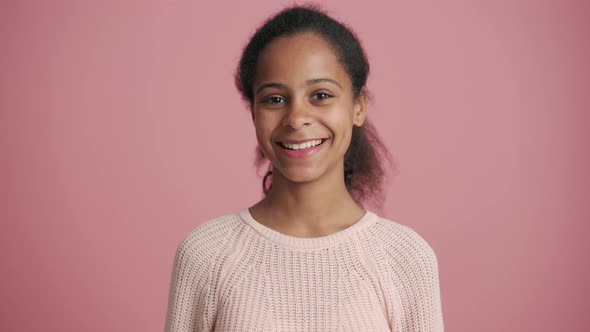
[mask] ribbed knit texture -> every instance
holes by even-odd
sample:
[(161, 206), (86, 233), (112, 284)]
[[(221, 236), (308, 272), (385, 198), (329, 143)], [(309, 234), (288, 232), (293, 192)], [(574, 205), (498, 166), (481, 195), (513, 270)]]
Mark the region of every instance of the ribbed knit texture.
[(428, 331), (444, 331), (440, 295), (437, 257), (433, 250), (425, 240), (409, 227), (381, 217), (369, 211), (357, 222), (344, 230), (325, 236), (313, 238), (299, 238), (280, 233), (260, 223), (253, 218), (248, 209), (245, 209), (210, 220), (194, 228), (180, 243), (177, 249), (171, 277), (165, 328), (166, 332), (238, 331), (242, 332), (267, 331), (390, 331), (399, 332)]

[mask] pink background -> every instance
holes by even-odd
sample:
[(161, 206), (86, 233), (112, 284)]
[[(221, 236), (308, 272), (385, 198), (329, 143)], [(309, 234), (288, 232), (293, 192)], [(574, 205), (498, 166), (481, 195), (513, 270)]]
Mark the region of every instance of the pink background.
[[(187, 233), (202, 222), (253, 204), (260, 198), (260, 179), (253, 165), (256, 142), (252, 123), (233, 85), (232, 74), (242, 46), (260, 21), (292, 1), (259, 1), (252, 5), (231, 1), (135, 1), (16, 1), (0, 5), (0, 136), (1, 272), (0, 331), (162, 331), (175, 246)], [(447, 331), (587, 331), (590, 269), (588, 265), (590, 204), (589, 110), (590, 102), (590, 6), (584, 1), (464, 1), (416, 2), (322, 1), (326, 9), (355, 28), (365, 45), (373, 68), (368, 85), (375, 98), (369, 113), (398, 163), (400, 173), (388, 184), (388, 199), (382, 215), (416, 229), (438, 253), (444, 321)]]

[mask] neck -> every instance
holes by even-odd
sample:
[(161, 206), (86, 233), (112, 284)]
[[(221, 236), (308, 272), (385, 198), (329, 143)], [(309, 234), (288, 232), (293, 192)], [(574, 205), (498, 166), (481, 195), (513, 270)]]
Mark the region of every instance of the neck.
[(266, 197), (260, 202), (272, 216), (274, 220), (288, 221), (289, 225), (303, 229), (316, 229), (320, 227), (333, 227), (335, 223), (341, 223), (352, 218), (357, 219), (365, 212), (351, 197), (346, 187), (343, 176), (343, 166), (342, 169), (327, 173), (322, 177), (313, 181), (305, 182), (293, 182), (285, 178), (278, 172), (273, 172), (272, 187)]

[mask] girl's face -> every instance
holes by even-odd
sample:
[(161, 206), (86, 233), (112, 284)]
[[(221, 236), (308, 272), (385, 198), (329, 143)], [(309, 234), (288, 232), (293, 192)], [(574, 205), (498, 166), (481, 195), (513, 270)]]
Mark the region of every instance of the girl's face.
[[(353, 125), (361, 126), (366, 115), (366, 99), (363, 93), (356, 101), (353, 96), (351, 80), (327, 42), (317, 34), (306, 32), (276, 39), (267, 46), (260, 55), (257, 66), (256, 80), (253, 85), (254, 93), (254, 101), (252, 105), (253, 119), (260, 148), (273, 165), (274, 176), (281, 175), (292, 182), (306, 182), (315, 180), (328, 172), (337, 172), (343, 180), (343, 165), (344, 155), (350, 143)], [(299, 144), (285, 147), (281, 143)], [(321, 140), (321, 144), (314, 147), (309, 144), (316, 144)]]

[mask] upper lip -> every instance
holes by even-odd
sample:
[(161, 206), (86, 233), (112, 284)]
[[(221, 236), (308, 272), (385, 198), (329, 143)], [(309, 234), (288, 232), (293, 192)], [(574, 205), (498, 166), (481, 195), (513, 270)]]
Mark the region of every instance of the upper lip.
[(280, 140), (274, 141), (277, 143), (294, 144), (298, 144), (311, 141), (318, 140), (324, 140), (328, 138), (311, 138), (309, 139), (304, 139), (298, 140), (290, 139)]

